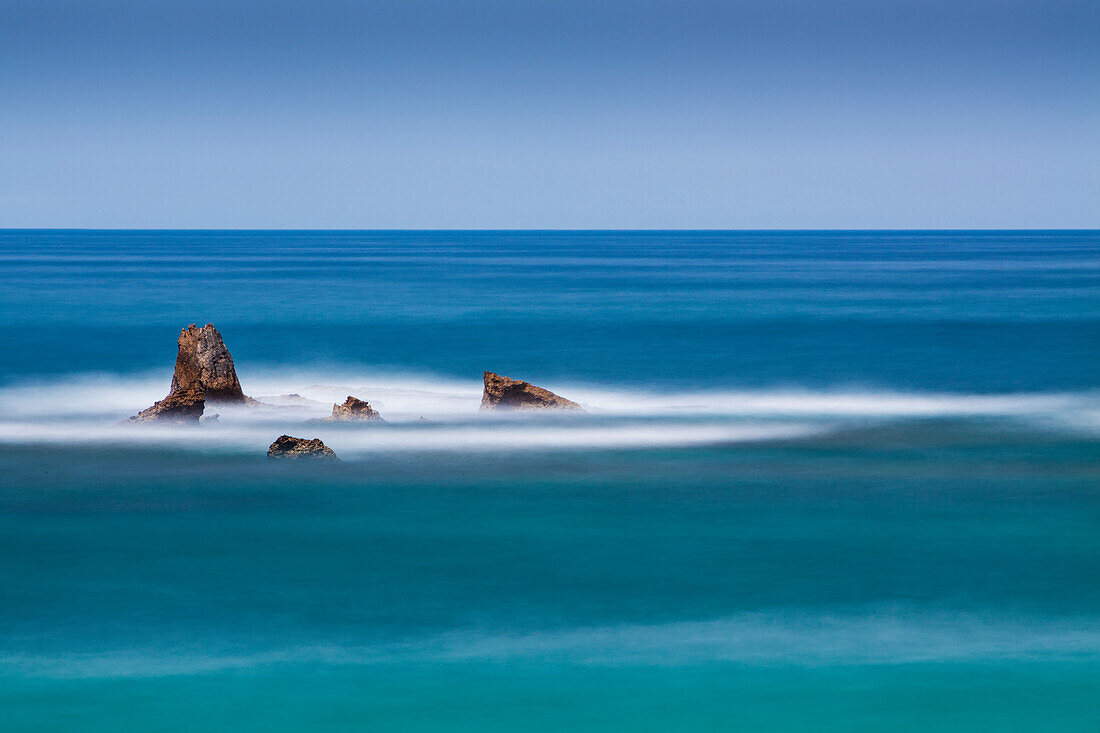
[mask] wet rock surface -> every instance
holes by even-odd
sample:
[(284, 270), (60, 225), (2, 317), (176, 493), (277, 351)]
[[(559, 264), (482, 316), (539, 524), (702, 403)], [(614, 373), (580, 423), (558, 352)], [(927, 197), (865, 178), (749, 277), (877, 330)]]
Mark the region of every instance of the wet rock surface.
[(361, 400), (349, 395), (343, 404), (334, 404), (332, 414), (322, 420), (328, 422), (363, 422), (372, 421), (385, 422), (379, 412), (373, 409), (368, 402)]
[[(201, 327), (192, 324), (181, 331), (178, 341), (178, 353), (169, 396), (128, 419), (132, 422), (168, 421), (173, 422), (198, 422), (203, 412), (206, 402), (253, 405), (259, 404), (243, 394), (235, 370), (232, 359), (217, 329), (211, 323)], [(207, 422), (215, 421), (218, 416), (212, 416)]]
[(182, 424), (198, 424), (203, 413), (205, 405), (204, 393), (200, 388), (192, 386), (178, 391), (174, 391), (164, 399), (157, 402), (150, 407), (129, 418), (128, 422), (142, 423), (155, 422)]
[(584, 411), (579, 404), (524, 381), (512, 379), (486, 370), (483, 375), (484, 389), (481, 410), (509, 409), (514, 410), (556, 409)]
[(178, 340), (178, 353), (171, 388), (172, 393), (190, 387), (197, 386), (203, 390), (206, 399), (211, 402), (244, 404), (252, 401), (244, 395), (235, 370), (233, 361), (219, 331), (210, 323), (199, 328), (194, 323), (182, 330)]
[(289, 459), (293, 460), (304, 459), (327, 460), (338, 460), (334, 451), (328, 447), (318, 438), (307, 439), (286, 435), (282, 435), (271, 444), (267, 453), (268, 458)]

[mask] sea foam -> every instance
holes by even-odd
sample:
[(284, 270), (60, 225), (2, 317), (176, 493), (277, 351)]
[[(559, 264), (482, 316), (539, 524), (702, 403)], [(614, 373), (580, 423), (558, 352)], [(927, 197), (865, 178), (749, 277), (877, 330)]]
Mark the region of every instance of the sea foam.
[[(123, 424), (124, 419), (166, 395), (169, 381), (162, 374), (114, 375), (70, 375), (0, 387), (0, 444), (83, 444), (181, 447), (209, 451), (256, 452), (282, 432), (320, 437), (345, 458), (382, 451), (495, 450), (669, 447), (791, 439), (888, 421), (936, 418), (992, 418), (1027, 423), (1038, 428), (1097, 433), (1100, 395), (1094, 392), (995, 394), (924, 393), (860, 390), (726, 390), (675, 392), (605, 388), (590, 384), (546, 383), (547, 387), (583, 404), (586, 414), (526, 413), (479, 413), (481, 382), (414, 374), (349, 370), (324, 372), (272, 371), (242, 375), (246, 391), (266, 404), (256, 408), (208, 405), (207, 414), (220, 414), (218, 422), (189, 427)], [(385, 425), (362, 426), (316, 423), (349, 394), (369, 401), (388, 420)]]

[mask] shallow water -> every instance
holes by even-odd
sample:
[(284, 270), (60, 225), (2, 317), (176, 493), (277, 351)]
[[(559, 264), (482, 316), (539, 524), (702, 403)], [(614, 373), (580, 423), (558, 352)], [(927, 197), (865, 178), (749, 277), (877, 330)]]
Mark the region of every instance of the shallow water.
[[(634, 233), (30, 232), (0, 231), (0, 635), (0, 724), (14, 730), (360, 730), (714, 730), (1095, 730), (1100, 689), (1100, 238), (1097, 233)], [(117, 424), (167, 392), (179, 327), (210, 321), (223, 332), (245, 391), (269, 404), (261, 409), (218, 408), (219, 422), (185, 430)], [(586, 415), (478, 415), (483, 369), (532, 380), (585, 405)], [(269, 465), (263, 451), (282, 432), (322, 437), (344, 460), (335, 466)], [(388, 419), (386, 425), (344, 426), (311, 423), (349, 394), (368, 400)]]

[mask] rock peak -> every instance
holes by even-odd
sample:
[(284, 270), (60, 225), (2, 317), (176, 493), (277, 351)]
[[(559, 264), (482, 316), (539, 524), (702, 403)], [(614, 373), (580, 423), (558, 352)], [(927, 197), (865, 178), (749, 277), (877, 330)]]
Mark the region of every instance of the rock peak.
[(207, 401), (225, 403), (244, 403), (248, 401), (243, 392), (236, 374), (233, 361), (218, 330), (210, 323), (201, 327), (191, 324), (181, 331), (178, 341), (178, 353), (171, 388), (172, 393), (194, 386), (203, 390)]
[(544, 409), (558, 409), (583, 411), (580, 405), (547, 390), (533, 385), (525, 381), (512, 379), (486, 370), (483, 375), (484, 389), (481, 410), (510, 409), (521, 410)]
[(177, 358), (169, 396), (129, 419), (135, 422), (165, 421), (170, 422), (198, 422), (207, 401), (217, 403), (257, 404), (244, 395), (235, 372), (233, 361), (218, 330), (211, 324), (200, 327), (190, 323), (179, 335)]
[(334, 404), (332, 413), (325, 421), (384, 421), (379, 412), (371, 407), (369, 403), (349, 395), (343, 404)]

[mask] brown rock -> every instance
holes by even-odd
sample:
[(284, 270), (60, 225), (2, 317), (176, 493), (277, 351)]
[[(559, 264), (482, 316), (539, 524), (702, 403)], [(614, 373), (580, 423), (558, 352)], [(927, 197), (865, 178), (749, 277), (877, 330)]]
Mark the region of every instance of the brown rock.
[(349, 395), (342, 405), (334, 404), (331, 416), (322, 420), (326, 421), (384, 421), (380, 414), (366, 402)]
[(541, 409), (559, 409), (583, 411), (580, 405), (544, 389), (520, 380), (516, 380), (487, 371), (483, 373), (484, 389), (481, 410), (508, 409), (524, 410)]
[(202, 389), (198, 387), (192, 386), (182, 390), (173, 392), (164, 399), (157, 402), (152, 406), (129, 418), (129, 422), (161, 422), (181, 424), (198, 424), (204, 409), (205, 401)]
[(218, 330), (211, 324), (200, 327), (192, 324), (181, 332), (178, 341), (178, 353), (171, 388), (172, 393), (191, 386), (198, 386), (204, 391), (206, 399), (213, 403), (245, 403), (252, 402), (244, 395), (236, 374), (233, 361)]
[(293, 460), (302, 459), (338, 460), (337, 455), (318, 438), (308, 439), (294, 437), (287, 435), (282, 435), (271, 444), (267, 453), (268, 458), (293, 459)]
[(259, 403), (243, 394), (234, 367), (232, 359), (217, 329), (210, 323), (200, 329), (191, 323), (179, 336), (177, 359), (169, 396), (129, 419), (135, 422), (144, 422), (164, 420), (175, 422), (198, 422), (207, 400), (216, 403), (233, 403), (254, 405)]

